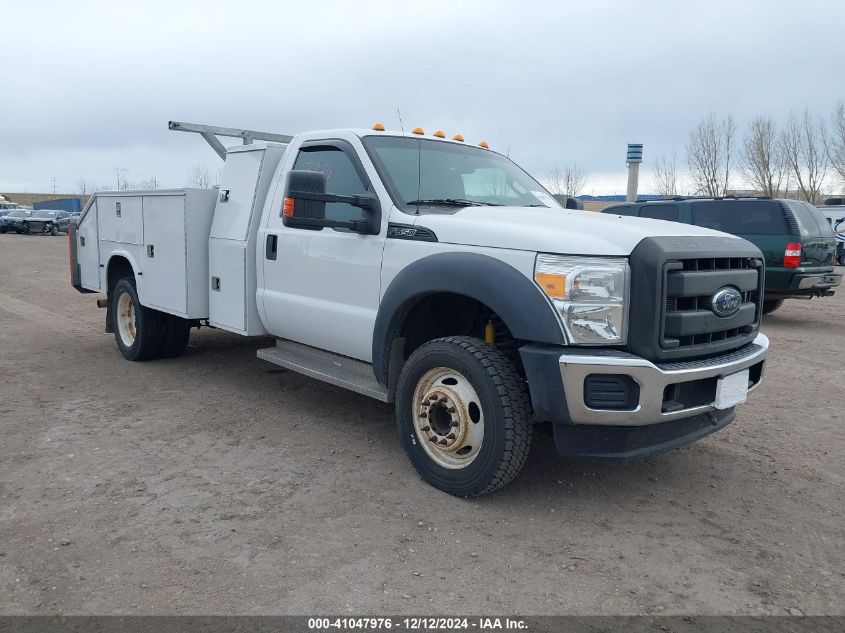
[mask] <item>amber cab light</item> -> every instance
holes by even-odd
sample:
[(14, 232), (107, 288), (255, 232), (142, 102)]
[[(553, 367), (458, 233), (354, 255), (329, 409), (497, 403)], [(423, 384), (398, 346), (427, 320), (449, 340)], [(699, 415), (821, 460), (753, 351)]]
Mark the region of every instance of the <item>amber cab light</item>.
[(290, 197), (285, 197), (283, 202), (283, 206), (282, 215), (286, 217), (294, 217), (294, 208), (295, 202), (294, 198)]
[(796, 268), (800, 266), (801, 262), (801, 243), (788, 243), (784, 252), (783, 266), (786, 268)]

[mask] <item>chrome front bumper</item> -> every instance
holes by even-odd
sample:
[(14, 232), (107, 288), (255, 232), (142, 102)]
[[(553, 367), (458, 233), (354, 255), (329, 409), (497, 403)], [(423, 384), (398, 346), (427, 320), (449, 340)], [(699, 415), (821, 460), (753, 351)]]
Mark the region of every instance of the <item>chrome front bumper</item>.
[[(562, 354), (559, 362), (569, 415), (574, 424), (622, 426), (643, 426), (690, 417), (715, 410), (714, 403), (702, 404), (686, 408), (664, 411), (664, 394), (667, 387), (675, 384), (730, 375), (764, 362), (768, 353), (769, 341), (765, 335), (759, 334), (753, 342), (738, 350), (710, 359), (655, 364), (639, 357), (622, 352), (603, 352), (599, 354)], [(632, 410), (613, 410), (589, 408), (584, 401), (584, 380), (591, 374), (604, 374), (627, 375), (639, 385), (639, 404)], [(748, 388), (750, 392), (762, 383), (762, 364), (756, 382)]]

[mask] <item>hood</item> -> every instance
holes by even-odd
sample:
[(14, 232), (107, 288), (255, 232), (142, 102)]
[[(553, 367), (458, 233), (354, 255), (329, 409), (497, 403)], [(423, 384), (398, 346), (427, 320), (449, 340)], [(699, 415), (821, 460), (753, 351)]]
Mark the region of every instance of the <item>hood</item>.
[(471, 206), (453, 213), (419, 215), (414, 224), (433, 230), (440, 242), (476, 246), (554, 253), (583, 255), (628, 256), (643, 238), (653, 236), (686, 237), (703, 236), (736, 237), (718, 231), (681, 223), (569, 209), (538, 207), (487, 207)]

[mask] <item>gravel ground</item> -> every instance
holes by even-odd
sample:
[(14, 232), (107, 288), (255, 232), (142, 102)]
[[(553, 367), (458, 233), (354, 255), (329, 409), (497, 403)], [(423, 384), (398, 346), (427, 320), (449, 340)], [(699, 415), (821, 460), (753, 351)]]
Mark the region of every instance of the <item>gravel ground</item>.
[(186, 357), (140, 364), (122, 361), (91, 295), (77, 294), (68, 284), (66, 240), (60, 238), (1, 235), (0, 250), (0, 614), (203, 614), (402, 613), (641, 614), (844, 614), (845, 570), (843, 379), (845, 290), (828, 299), (788, 303), (763, 324), (773, 347), (765, 381), (729, 428), (692, 446), (635, 463), (573, 462), (557, 456), (549, 433), (539, 433), (523, 474), (508, 488), (478, 500), (457, 500), (423, 484), (401, 452), (390, 407), (272, 366), (254, 357), (257, 348), (273, 343), (206, 330), (194, 336)]

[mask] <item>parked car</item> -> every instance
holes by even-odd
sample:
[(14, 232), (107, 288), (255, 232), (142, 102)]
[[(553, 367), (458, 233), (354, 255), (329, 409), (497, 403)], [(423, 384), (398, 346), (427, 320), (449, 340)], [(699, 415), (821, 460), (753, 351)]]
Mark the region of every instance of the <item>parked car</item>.
[(35, 210), (30, 217), (23, 219), (24, 228), (23, 232), (27, 234), (38, 233), (54, 235), (58, 235), (60, 231), (67, 232), (67, 228), (70, 215), (68, 212), (61, 211)]
[(16, 203), (11, 202), (0, 196), (0, 219), (12, 211), (21, 210), (29, 210)]
[(26, 228), (24, 224), (24, 220), (32, 215), (32, 211), (24, 209), (17, 209), (8, 212), (6, 215), (0, 218), (0, 233), (4, 233), (13, 231), (19, 234), (25, 232)]
[(785, 299), (832, 296), (843, 275), (835, 272), (833, 267), (837, 244), (832, 228), (822, 213), (812, 205), (801, 201), (758, 197), (736, 198), (679, 198), (667, 200), (619, 204), (604, 208), (603, 213), (673, 221), (710, 228), (739, 236), (755, 244), (764, 253), (766, 270), (763, 313), (768, 314), (779, 308)]

